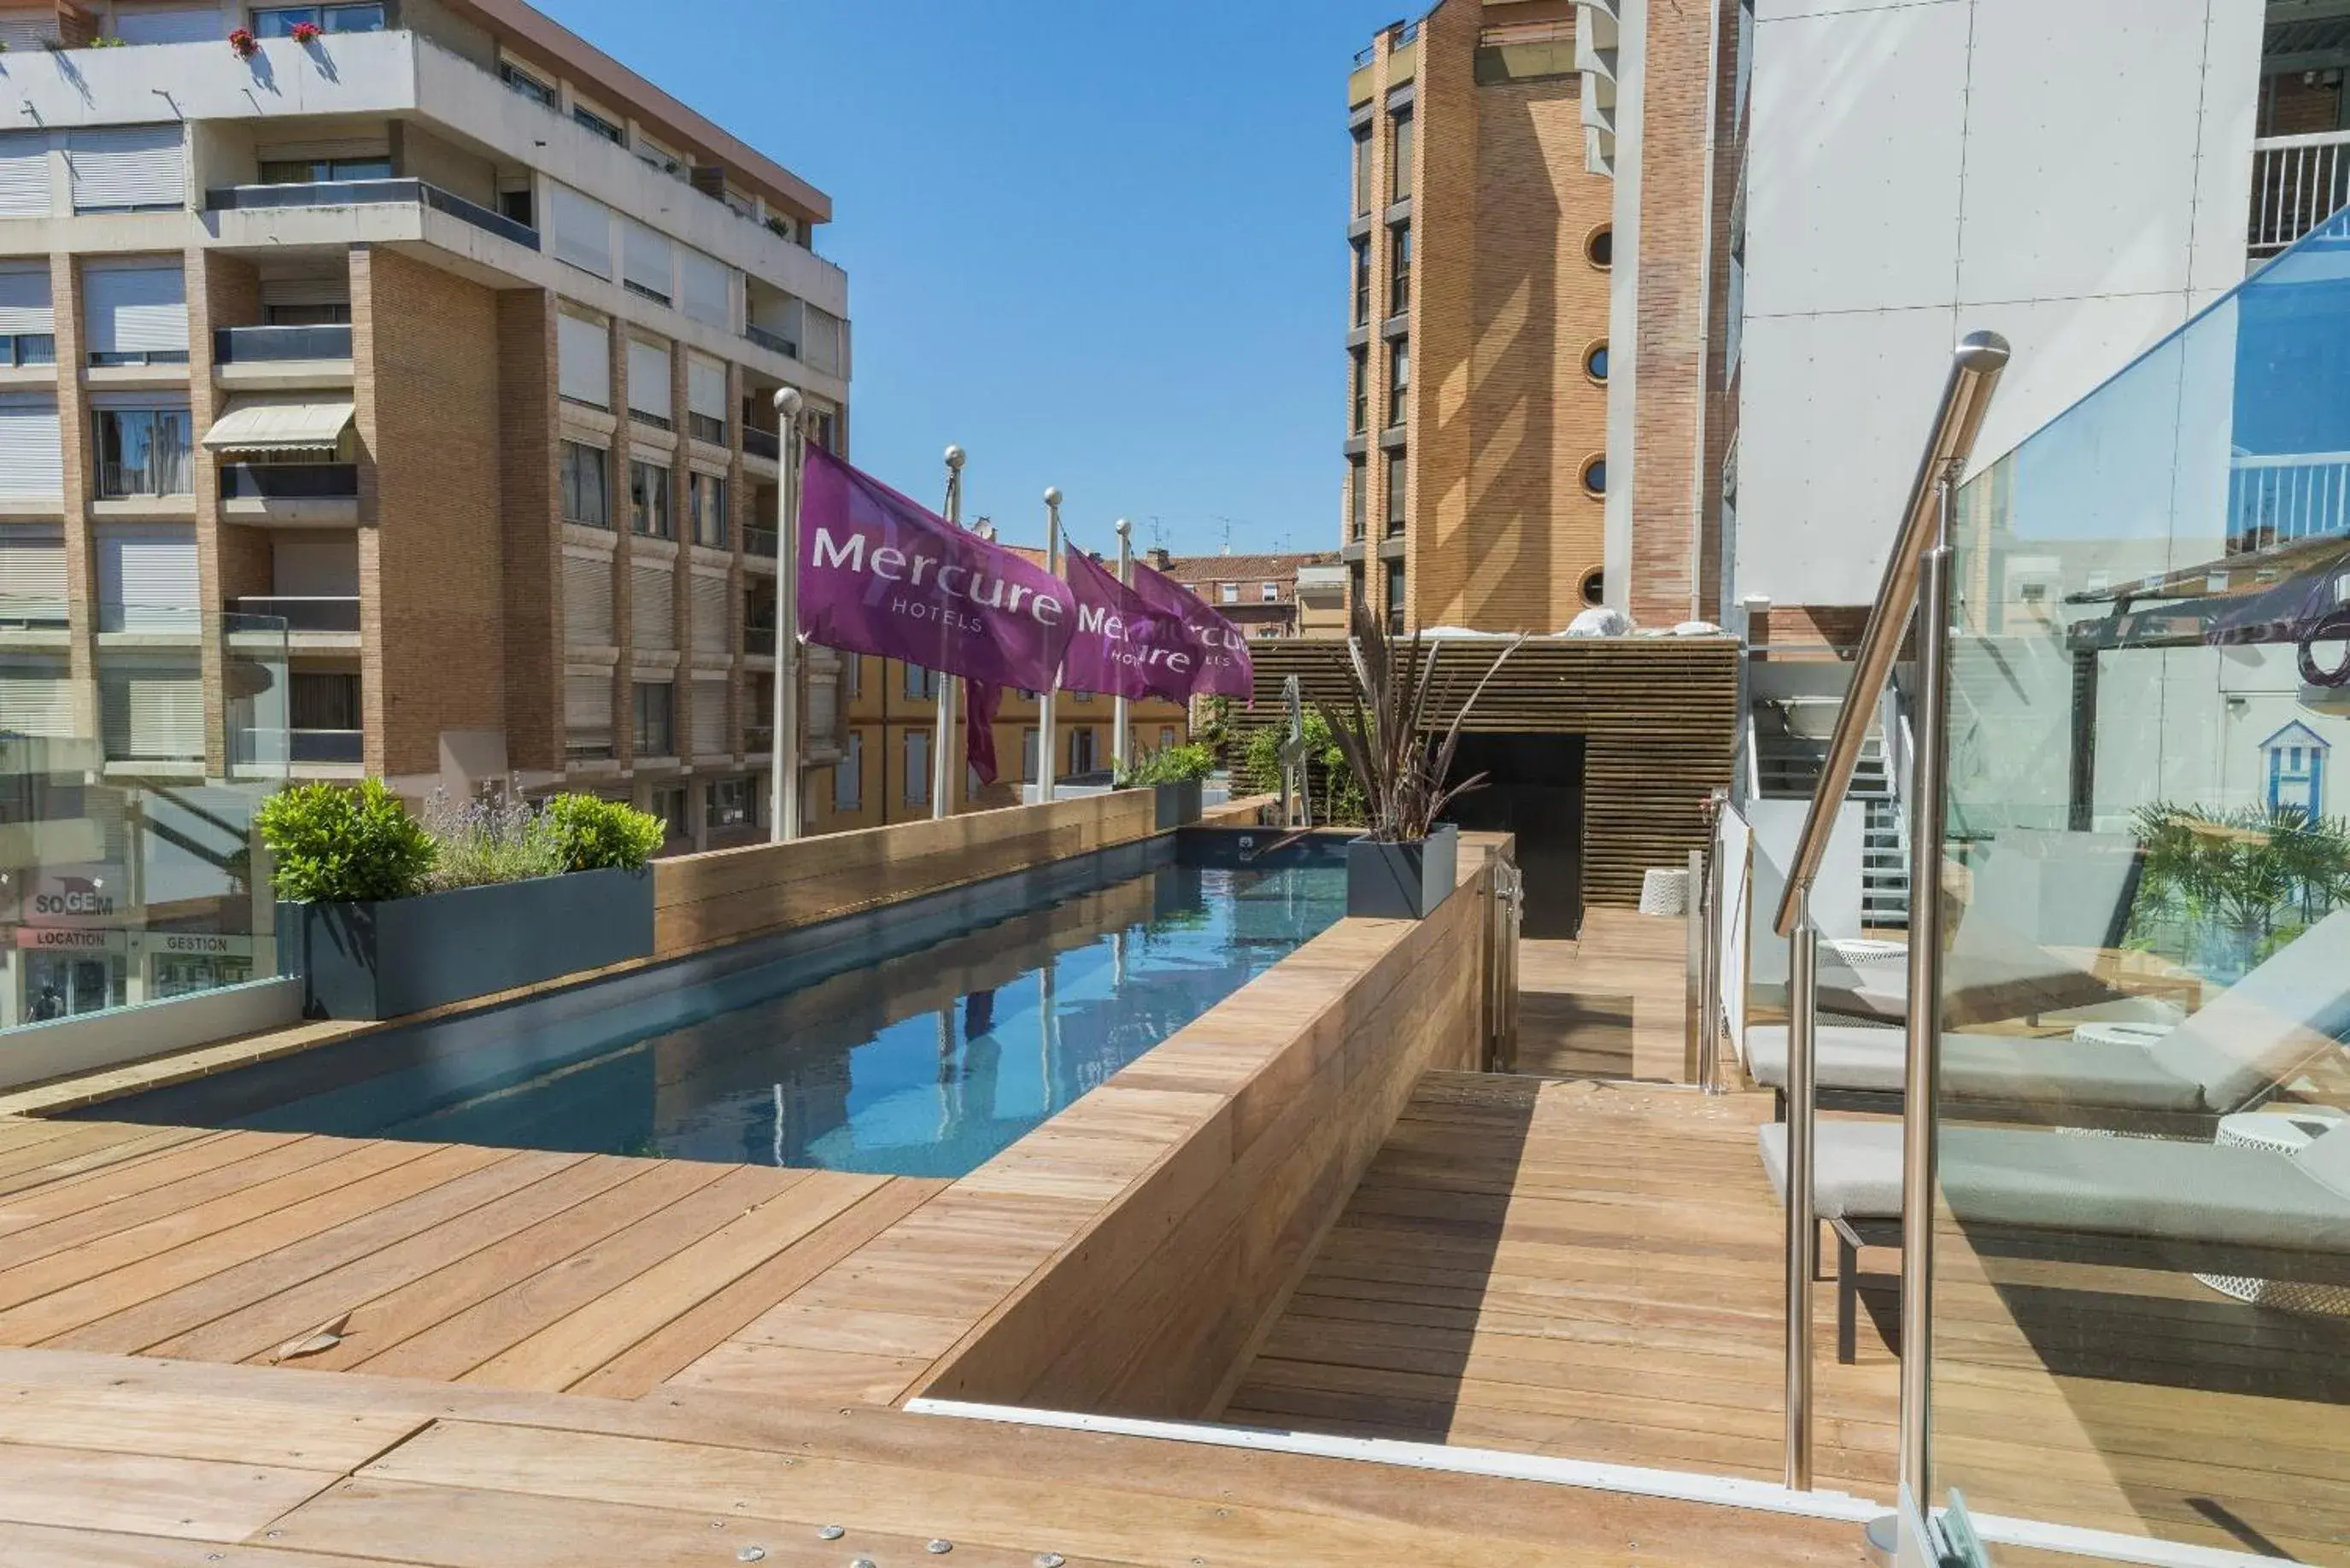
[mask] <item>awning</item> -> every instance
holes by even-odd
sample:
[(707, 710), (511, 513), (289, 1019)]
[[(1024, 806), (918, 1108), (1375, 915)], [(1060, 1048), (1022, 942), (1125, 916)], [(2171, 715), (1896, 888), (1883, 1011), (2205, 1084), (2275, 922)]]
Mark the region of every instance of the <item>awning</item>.
[(354, 413), (353, 402), (347, 397), (335, 400), (238, 400), (203, 436), (203, 445), (219, 453), (277, 453), (333, 452)]

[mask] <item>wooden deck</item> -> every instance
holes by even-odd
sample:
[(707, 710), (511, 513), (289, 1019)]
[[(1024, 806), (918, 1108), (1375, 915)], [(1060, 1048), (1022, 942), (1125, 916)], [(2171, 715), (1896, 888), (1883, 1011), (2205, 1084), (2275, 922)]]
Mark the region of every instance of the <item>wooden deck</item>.
[(1586, 909), (1581, 933), (1575, 940), (1523, 939), (1520, 946), (1520, 1006), (1517, 1072), (1538, 1076), (1659, 1082), (1687, 1082), (1686, 924), (1680, 919), (1643, 915), (1628, 909), (1595, 906)]

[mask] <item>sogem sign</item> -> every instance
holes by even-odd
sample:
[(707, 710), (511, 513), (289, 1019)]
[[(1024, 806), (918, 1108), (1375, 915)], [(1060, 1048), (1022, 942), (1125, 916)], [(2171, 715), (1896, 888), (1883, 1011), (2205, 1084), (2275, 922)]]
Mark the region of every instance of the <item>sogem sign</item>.
[(18, 917), (27, 926), (59, 927), (101, 927), (119, 924), (127, 909), (122, 895), (127, 883), (121, 867), (110, 865), (43, 867), (30, 876), (20, 896)]

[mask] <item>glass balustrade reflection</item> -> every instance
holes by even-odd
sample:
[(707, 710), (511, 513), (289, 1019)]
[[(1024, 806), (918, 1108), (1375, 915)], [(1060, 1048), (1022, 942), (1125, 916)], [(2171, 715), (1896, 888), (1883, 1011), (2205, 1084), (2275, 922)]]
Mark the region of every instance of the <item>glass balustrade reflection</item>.
[(1933, 1314), (1930, 1492), (1960, 1491), (1970, 1511), (2314, 1563), (2350, 1555), (2350, 214), (2337, 216), (1964, 485), (1956, 508), (1941, 1036), (1936, 1103), (1940, 1161)]

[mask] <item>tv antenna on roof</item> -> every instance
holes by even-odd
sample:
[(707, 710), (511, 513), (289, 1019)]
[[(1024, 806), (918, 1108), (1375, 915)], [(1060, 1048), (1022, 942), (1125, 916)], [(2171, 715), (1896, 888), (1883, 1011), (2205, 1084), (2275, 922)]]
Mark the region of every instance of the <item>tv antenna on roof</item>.
[(1228, 556), (1232, 553), (1232, 519), (1223, 514), (1214, 514), (1222, 526), (1222, 554)]

